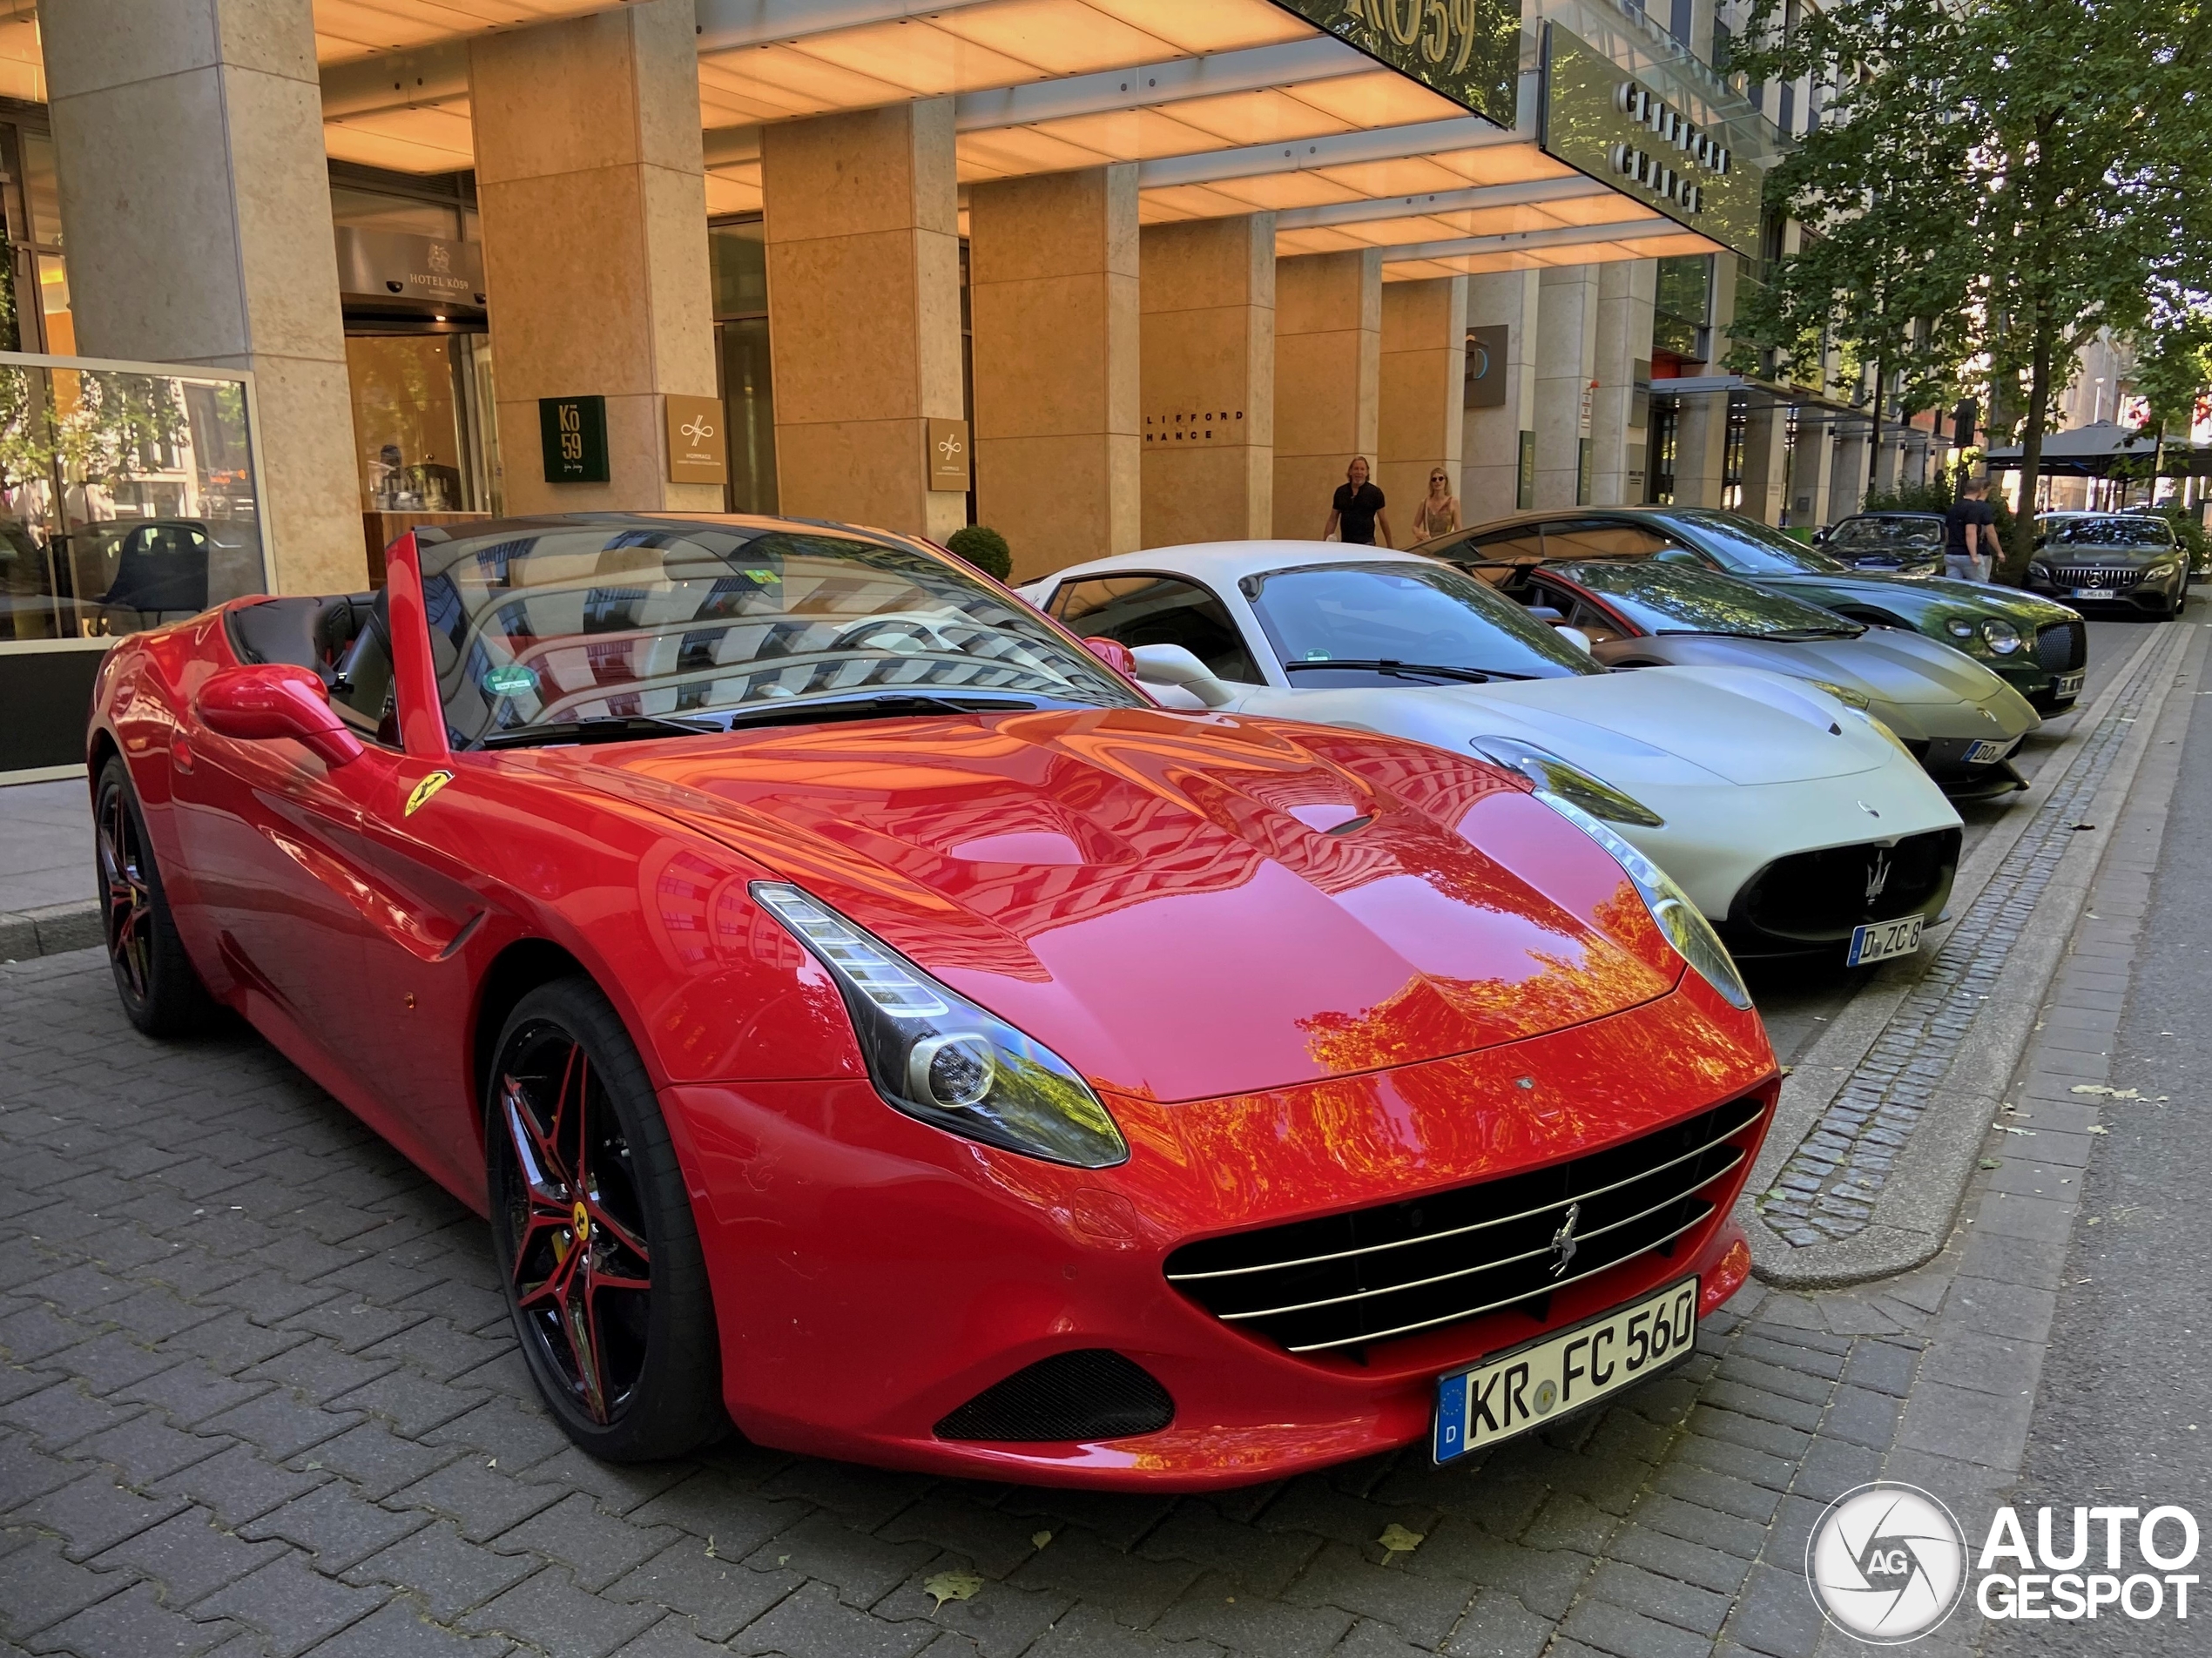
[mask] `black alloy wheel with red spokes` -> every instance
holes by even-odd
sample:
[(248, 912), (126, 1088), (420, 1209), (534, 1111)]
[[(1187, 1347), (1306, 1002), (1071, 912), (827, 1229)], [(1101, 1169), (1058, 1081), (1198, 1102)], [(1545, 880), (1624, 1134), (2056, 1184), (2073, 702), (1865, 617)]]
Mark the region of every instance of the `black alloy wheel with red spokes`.
[(144, 1002), (149, 993), (152, 977), (152, 893), (146, 873), (142, 836), (125, 790), (117, 787), (103, 791), (97, 832), (106, 947), (125, 1001)]
[(110, 757), (100, 771), (93, 799), (97, 872), (107, 950), (124, 1011), (138, 1030), (151, 1036), (172, 1037), (205, 1028), (216, 1012), (175, 928), (145, 819), (125, 765), (120, 757)]
[(696, 1225), (651, 1087), (614, 1010), (587, 981), (570, 979), (543, 987), (524, 997), (507, 1022), (489, 1080), (485, 1128), (491, 1214), (505, 1292), (532, 1377), (570, 1438), (597, 1455), (624, 1461), (681, 1453), (722, 1430), (712, 1317)]

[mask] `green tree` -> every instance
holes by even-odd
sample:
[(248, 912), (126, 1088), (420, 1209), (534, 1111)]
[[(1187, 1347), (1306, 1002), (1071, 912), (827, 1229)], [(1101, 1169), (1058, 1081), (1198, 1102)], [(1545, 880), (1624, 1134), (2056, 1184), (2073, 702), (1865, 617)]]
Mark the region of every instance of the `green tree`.
[(1745, 293), (1731, 327), (1730, 368), (1742, 374), (1788, 368), (1800, 382), (1823, 386), (1831, 348), (1845, 385), (1856, 388), (1871, 374), (1874, 385), (1868, 484), (1872, 485), (1885, 411), (1893, 395), (1906, 416), (1945, 401), (1971, 345), (1967, 301), (1977, 267), (1971, 231), (1970, 131), (1945, 101), (1945, 87), (1924, 70), (1943, 60), (1961, 33), (1957, 9), (1939, 0), (1853, 0), (1797, 15), (1784, 31), (1782, 0), (1759, 0), (1744, 41), (1731, 47), (1730, 69), (1750, 80), (1811, 78), (1829, 90), (1819, 125), (1779, 162), (1768, 179), (1769, 202), (1802, 224), (1800, 246)]
[[(1784, 0), (1759, 0), (1730, 65), (1754, 78), (1809, 77), (1832, 88), (1827, 119), (1774, 174), (1770, 206), (1808, 222), (1820, 235), (1768, 276), (1777, 313), (1795, 306), (1797, 337), (1824, 308), (1833, 339), (1874, 335), (1860, 313), (1876, 295), (1885, 313), (1899, 307), (1879, 286), (1884, 273), (1911, 273), (1901, 308), (1932, 306), (1928, 370), (1974, 354), (1991, 395), (1993, 424), (2018, 424), (2026, 485), (2032, 491), (2055, 401), (2071, 381), (2080, 348), (2103, 327), (2128, 334), (2146, 324), (2151, 294), (2202, 268), (2203, 239), (2188, 179), (2212, 138), (2207, 100), (2196, 93), (2195, 5), (2159, 9), (2107, 0), (1841, 0), (1798, 17)], [(2017, 581), (2031, 550), (2032, 515), (2020, 515), (2000, 574)], [(1819, 251), (1840, 239), (1849, 258)]]

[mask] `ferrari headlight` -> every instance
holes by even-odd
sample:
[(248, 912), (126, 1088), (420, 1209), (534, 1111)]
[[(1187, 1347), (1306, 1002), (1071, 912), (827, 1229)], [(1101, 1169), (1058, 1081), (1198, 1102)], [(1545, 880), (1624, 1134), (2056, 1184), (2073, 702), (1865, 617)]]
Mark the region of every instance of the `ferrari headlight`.
[(949, 1132), (1062, 1164), (1100, 1169), (1126, 1162), (1129, 1149), (1109, 1110), (1073, 1068), (1054, 1052), (934, 979), (898, 953), (799, 889), (782, 883), (756, 882), (751, 895), (831, 972), (849, 1011), (877, 1092), (897, 1110)]
[(2009, 656), (2021, 649), (2023, 643), (2021, 636), (2013, 624), (2000, 617), (1989, 617), (1980, 623), (1980, 635), (1992, 652), (2000, 656)]
[(1471, 745), (1481, 757), (1527, 778), (1540, 790), (1554, 792), (1595, 817), (1640, 827), (1663, 827), (1664, 819), (1629, 795), (1543, 749), (1510, 738), (1483, 736), (1471, 739)]
[(1814, 687), (1826, 692), (1848, 707), (1863, 712), (1871, 706), (1870, 698), (1863, 692), (1830, 682), (1815, 680), (1810, 682)]
[(1709, 920), (1672, 880), (1629, 843), (1568, 799), (1539, 787), (1535, 798), (1577, 826), (1605, 848), (1621, 866), (1644, 901), (1655, 922), (1689, 965), (1733, 1007), (1748, 1011), (1752, 1006), (1751, 996), (1729, 953)]
[(1974, 625), (1971, 619), (1964, 617), (1953, 617), (1947, 619), (1945, 623), (1946, 631), (1954, 637), (1960, 640), (1971, 640), (1974, 636)]

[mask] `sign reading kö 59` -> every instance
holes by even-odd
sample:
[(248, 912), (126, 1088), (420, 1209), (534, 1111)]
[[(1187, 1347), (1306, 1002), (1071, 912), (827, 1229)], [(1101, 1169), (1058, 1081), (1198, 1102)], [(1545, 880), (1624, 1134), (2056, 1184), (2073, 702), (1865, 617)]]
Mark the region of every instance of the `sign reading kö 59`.
[(1508, 127), (1514, 124), (1521, 24), (1521, 0), (1275, 0), (1276, 3), (1472, 111)]

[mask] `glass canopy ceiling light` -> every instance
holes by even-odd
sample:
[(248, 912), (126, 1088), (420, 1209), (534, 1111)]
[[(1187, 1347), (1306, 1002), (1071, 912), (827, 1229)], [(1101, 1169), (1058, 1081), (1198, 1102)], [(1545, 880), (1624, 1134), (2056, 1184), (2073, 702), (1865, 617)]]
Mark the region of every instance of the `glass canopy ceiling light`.
[[(1277, 210), (1282, 254), (1379, 246), (1389, 278), (1588, 260), (1602, 243), (1620, 257), (1712, 249), (1629, 191), (1588, 177), (1541, 150), (1528, 132), (1505, 130), (1421, 82), (1420, 71), (1389, 68), (1306, 19), (1313, 6), (1275, 0), (694, 0), (710, 212), (761, 209), (761, 124), (942, 95), (954, 98), (959, 178), (965, 184), (1127, 161), (1139, 165), (1141, 218), (1148, 223)], [(329, 151), (341, 158), (417, 172), (460, 170), (472, 162), (465, 35), (607, 9), (607, 0), (315, 0)]]

